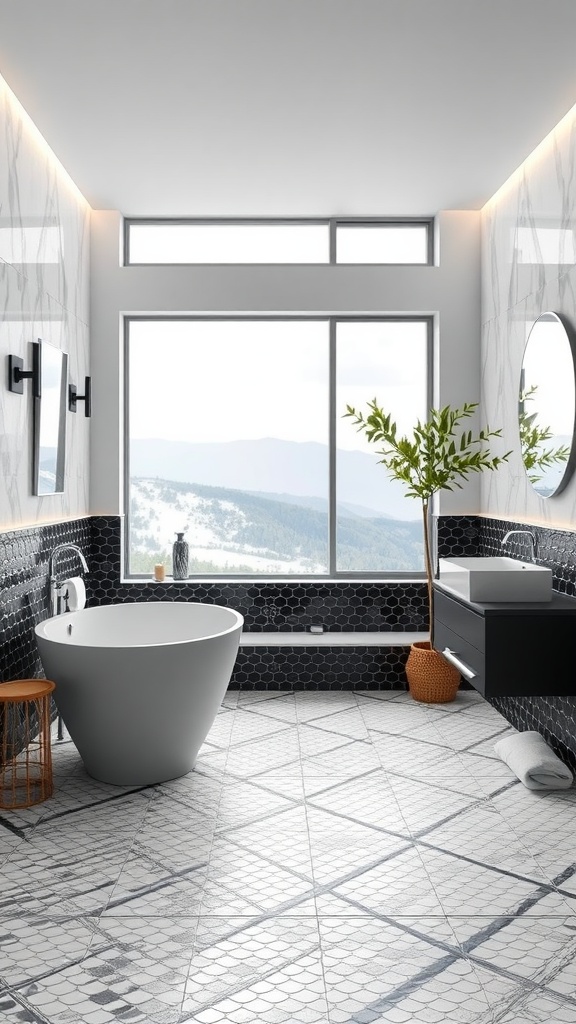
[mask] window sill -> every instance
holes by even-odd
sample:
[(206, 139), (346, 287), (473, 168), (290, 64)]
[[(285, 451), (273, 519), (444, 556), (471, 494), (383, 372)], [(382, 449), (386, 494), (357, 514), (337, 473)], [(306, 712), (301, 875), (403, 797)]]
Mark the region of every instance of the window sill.
[(406, 575), (398, 576), (389, 575), (365, 577), (353, 577), (349, 576), (333, 577), (261, 577), (257, 576), (245, 577), (192, 577), (182, 580), (175, 580), (170, 577), (161, 582), (157, 581), (150, 577), (121, 577), (120, 581), (121, 585), (154, 586), (159, 588), (188, 586), (197, 584), (204, 586), (208, 584), (219, 585), (241, 584), (246, 585), (255, 584), (260, 585), (264, 584), (288, 586), (287, 585), (299, 586), (307, 584), (315, 585), (326, 584), (356, 584), (360, 585), (395, 584), (426, 584), (426, 579), (423, 574), (411, 576)]

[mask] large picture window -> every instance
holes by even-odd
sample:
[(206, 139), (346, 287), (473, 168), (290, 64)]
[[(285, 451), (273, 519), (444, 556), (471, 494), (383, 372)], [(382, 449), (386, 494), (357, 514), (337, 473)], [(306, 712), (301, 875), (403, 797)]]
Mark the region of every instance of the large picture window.
[(422, 535), (419, 506), (389, 480), (372, 449), (344, 415), (347, 403), (360, 407), (376, 396), (404, 430), (424, 416), (428, 405), (429, 323), (427, 319), (329, 317), (215, 317), (134, 317), (126, 320), (126, 457), (127, 575), (150, 576), (156, 562), (164, 562), (170, 575), (172, 542), (177, 532), (184, 532), (190, 548), (190, 577), (358, 577), (420, 573), (423, 569)]

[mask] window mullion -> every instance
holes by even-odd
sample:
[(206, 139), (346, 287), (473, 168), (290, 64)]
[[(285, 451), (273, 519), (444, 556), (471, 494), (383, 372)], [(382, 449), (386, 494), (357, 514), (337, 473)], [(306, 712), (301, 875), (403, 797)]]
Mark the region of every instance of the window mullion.
[(337, 571), (336, 546), (337, 513), (336, 470), (337, 457), (336, 448), (336, 320), (332, 316), (329, 321), (329, 429), (328, 433), (329, 443), (329, 507), (328, 526), (329, 548), (329, 575), (334, 577)]
[(330, 265), (335, 265), (337, 261), (337, 222), (335, 218), (331, 218), (329, 221), (329, 261)]

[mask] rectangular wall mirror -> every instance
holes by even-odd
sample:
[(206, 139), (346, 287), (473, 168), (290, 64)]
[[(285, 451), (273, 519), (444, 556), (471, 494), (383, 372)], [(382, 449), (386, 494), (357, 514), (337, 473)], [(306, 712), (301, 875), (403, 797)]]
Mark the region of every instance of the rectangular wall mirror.
[(38, 384), (37, 393), (34, 399), (34, 444), (33, 467), (33, 493), (37, 495), (61, 493), (64, 489), (65, 451), (68, 369), (68, 355), (49, 343), (40, 340), (35, 344), (38, 370)]

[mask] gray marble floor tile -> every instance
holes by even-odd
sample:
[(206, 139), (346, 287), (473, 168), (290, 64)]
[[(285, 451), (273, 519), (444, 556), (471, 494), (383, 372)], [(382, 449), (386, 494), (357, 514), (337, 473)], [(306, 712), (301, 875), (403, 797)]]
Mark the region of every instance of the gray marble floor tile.
[(359, 706), (361, 702), (398, 700), (400, 698), (405, 698), (406, 694), (405, 690), (396, 689), (392, 690), (376, 690), (356, 691), (356, 695)]
[(268, 736), (243, 744), (239, 744), (229, 750), (226, 763), (226, 769), (227, 773), (241, 777), (250, 778), (268, 770), (275, 768), (283, 767), (285, 771), (300, 775), (300, 750), (297, 729), (290, 728), (281, 732), (278, 736)]
[[(481, 941), (471, 941), (462, 943), (474, 961), (484, 966), (518, 978), (528, 980), (558, 994), (574, 998), (576, 1008), (576, 930), (574, 916), (540, 917), (521, 916), (509, 919), (502, 919), (487, 927), (485, 937), (480, 933)], [(461, 923), (456, 918), (452, 922), (457, 937), (461, 932)]]
[(264, 859), (274, 865), (280, 865), (300, 876), (310, 880), (312, 875), (308, 818), (305, 808), (298, 806), (270, 814), (267, 818), (259, 820), (223, 833), (223, 838), (248, 852)]
[(538, 916), (559, 914), (570, 915), (570, 909), (566, 900), (547, 887), (527, 879), (523, 879), (497, 869), (463, 860), (450, 854), (419, 848), (421, 858), (446, 917), (461, 915), (472, 920), (476, 917), (489, 920), (501, 917), (524, 915), (528, 913)]
[(199, 768), (182, 777), (160, 784), (155, 787), (154, 799), (163, 801), (170, 809), (166, 811), (176, 820), (190, 811), (210, 817), (217, 815), (224, 787), (225, 775), (215, 778), (211, 775), (205, 775)]
[(162, 928), (150, 928), (148, 941), (144, 941), (142, 924), (131, 938), (125, 927), (121, 935), (110, 934), (108, 941), (94, 946), (79, 962), (68, 965), (42, 979), (19, 988), (18, 993), (40, 1018), (58, 1024), (74, 1020), (88, 1024), (112, 1024), (122, 1019), (140, 1023), (149, 1021), (155, 1024), (175, 1024), (180, 1018), (188, 974), (188, 965), (192, 950), (184, 959), (180, 970), (171, 961), (172, 957), (159, 956), (158, 944), (166, 937)]
[(228, 690), (226, 697), (231, 693), (237, 693), (237, 706), (245, 706), (253, 704), (262, 704), (265, 702), (271, 702), (275, 703), (287, 701), (294, 701), (294, 693), (290, 692), (282, 693), (271, 690), (246, 690), (232, 691)]
[[(219, 833), (268, 818), (272, 814), (292, 808), (294, 802), (288, 798), (261, 785), (254, 785), (247, 781), (242, 781), (224, 786), (218, 810), (218, 817), (215, 830)], [(294, 787), (291, 777), (287, 791), (291, 793)]]
[(171, 870), (192, 867), (205, 862), (208, 858), (215, 832), (220, 820), (220, 816), (202, 814), (188, 808), (175, 808), (166, 801), (158, 800), (151, 805), (134, 839), (128, 860), (144, 855)]
[(486, 718), (479, 715), (463, 714), (437, 717), (433, 723), (445, 742), (455, 750), (478, 749), (480, 744), (485, 745), (489, 743), (493, 745), (509, 731), (513, 732), (504, 720), (494, 720), (492, 716)]
[(0, 869), (1, 896), (0, 909), (4, 910), (5, 900), (16, 899), (19, 892), (26, 894), (25, 907), (30, 911), (41, 912), (50, 908), (56, 913), (73, 911), (88, 913), (97, 912), (106, 906), (150, 805), (150, 800), (142, 794), (132, 794), (120, 800), (83, 809), (72, 814), (38, 824), (11, 853)]
[(8, 860), (0, 871), (0, 914), (8, 912), (15, 907), (21, 906), (24, 910), (35, 913), (97, 913), (106, 907), (120, 875), (129, 852), (130, 842), (123, 846), (109, 837), (100, 841), (93, 849), (77, 855), (72, 847), (65, 853), (60, 845), (44, 843), (41, 849), (31, 844)]
[(438, 827), (427, 832), (423, 841), (427, 846), (434, 847), (510, 871), (546, 882), (548, 878), (539, 865), (530, 854), (526, 846), (491, 802), (486, 801), (465, 809), (459, 814)]
[(243, 1020), (275, 1022), (327, 1020), (317, 921), (313, 915), (303, 918), (282, 915), (243, 927), (242, 921), (231, 919), (237, 929), (227, 937), (218, 938), (210, 929), (211, 922), (200, 922), (198, 938), (200, 946), (191, 961), (184, 1001), (185, 1020), (207, 1022)]
[(1, 824), (2, 818), (0, 813), (0, 870), (5, 862), (22, 842), (20, 835), (12, 831), (7, 827)]
[(409, 838), (397, 837), (369, 827), (358, 822), (349, 821), (319, 808), (309, 807), (307, 812), (313, 875), (316, 885), (323, 886), (341, 883), (385, 859), (411, 848)]
[(469, 794), (456, 792), (446, 788), (441, 782), (437, 785), (432, 782), (405, 778), (389, 773), (388, 777), (391, 790), (396, 800), (403, 819), (413, 835), (421, 835), (433, 827), (457, 816), (466, 809), (474, 805), (478, 798)]
[(233, 689), (229, 689), (224, 696), (221, 707), (221, 711), (224, 711), (235, 708), (238, 704), (239, 698), (241, 691)]
[(369, 739), (368, 729), (358, 706), (347, 708), (325, 717), (313, 720), (309, 723), (308, 728), (324, 731), (348, 738), (365, 740)]
[(304, 798), (304, 785), (301, 770), (299, 774), (291, 771), (287, 773), (281, 766), (279, 769), (274, 768), (264, 772), (259, 773), (258, 777), (250, 781), (255, 787), (287, 798), (293, 802), (301, 802)]
[(359, 704), (359, 709), (366, 725), (370, 730), (374, 730), (389, 734), (411, 734), (421, 728), (429, 727), (431, 723), (429, 714), (424, 705), (420, 705), (409, 698), (403, 701), (399, 699), (392, 701), (367, 702)]
[(356, 905), (389, 917), (441, 915), (445, 912), (438, 897), (418, 851), (414, 847), (388, 857), (375, 866), (357, 874), (347, 882), (333, 887), (334, 894)]
[(380, 768), (380, 760), (372, 745), (361, 741), (352, 741), (324, 752), (303, 758), (301, 764), (302, 774), (305, 780), (311, 780), (318, 776), (334, 775), (343, 778), (351, 778), (363, 775), (371, 769)]
[(488, 1000), (492, 1014), (488, 1021), (498, 1024), (576, 1024), (576, 1004), (571, 1000), (567, 1000), (551, 992), (545, 991), (529, 982), (518, 982), (514, 978), (496, 970), (486, 969), (475, 963), (474, 968)]
[(328, 1024), (324, 977), (319, 952), (301, 958), (270, 974), (248, 987), (234, 992), (207, 1008), (186, 1016), (180, 1024), (246, 1024), (255, 1020), (262, 1024)]
[(535, 795), (521, 786), (494, 752), (494, 741), (509, 730), (504, 721), (475, 692), (461, 691), (449, 706), (420, 705), (405, 693), (254, 692), (230, 691), (198, 758), (196, 769), (182, 778), (138, 791), (106, 786), (88, 777), (71, 742), (54, 747), (55, 795), (29, 811), (0, 814), (0, 1020), (13, 1024), (381, 1024), (576, 1024), (576, 849), (574, 842), (576, 790)]
[(210, 747), (205, 743), (199, 752), (195, 767), (198, 771), (215, 779), (221, 779), (226, 769), (228, 755), (228, 751), (214, 747)]
[(148, 863), (141, 859), (132, 861), (120, 876), (103, 911), (103, 916), (135, 917), (166, 916), (191, 916), (200, 914), (207, 871), (206, 865), (177, 873), (172, 873), (156, 863)]
[(416, 735), (404, 734), (384, 734), (378, 731), (370, 730), (370, 737), (378, 754), (383, 767), (398, 774), (416, 778), (425, 778), (431, 775), (436, 777), (462, 775), (469, 776), (458, 754), (451, 749), (440, 745), (438, 733), (431, 733), (428, 741), (424, 730), (419, 729)]
[(466, 748), (466, 752), (487, 758), (491, 758), (496, 761), (502, 764), (501, 760), (494, 750), (495, 743), (508, 736), (517, 735), (517, 730), (505, 724), (500, 730), (493, 730), (489, 724), (484, 723), (484, 731), (491, 733), (478, 741), (475, 740), (476, 731), (468, 725), (466, 731), (466, 735), (462, 734), (460, 738), (456, 735), (454, 737), (454, 742), (459, 744), (458, 749), (463, 751), (464, 747), (462, 745), (466, 739), (470, 741), (470, 745)]
[[(344, 734), (317, 727), (318, 723), (301, 723), (298, 730), (300, 746), (300, 752), (302, 759), (307, 759), (326, 752), (342, 750), (349, 745), (350, 739)], [(331, 720), (337, 716), (329, 716)]]
[(12, 917), (3, 915), (0, 921), (0, 977), (5, 985), (18, 987), (35, 981), (60, 970), (67, 964), (72, 964), (83, 959), (93, 942), (104, 945), (101, 935), (93, 919), (72, 918), (56, 920), (20, 912)]
[(298, 719), (296, 702), (293, 694), (286, 694), (279, 697), (277, 696), (273, 699), (267, 699), (261, 695), (249, 700), (241, 699), (238, 706), (248, 713), (260, 716), (262, 718), (275, 720), (288, 724), (292, 724), (296, 723)]
[[(244, 914), (253, 910), (280, 912), (313, 896), (309, 851), (303, 851), (300, 857), (290, 856), (291, 843), (288, 834), (283, 844), (280, 838), (271, 851), (273, 858), (261, 856), (253, 850), (224, 838), (215, 841), (211, 855), (204, 891), (201, 913), (233, 914)], [(247, 908), (241, 907), (241, 903), (248, 904)]]
[[(295, 723), (255, 713), (254, 706), (249, 710), (244, 710), (240, 708), (235, 712), (228, 739), (229, 744), (233, 747), (255, 740), (275, 736), (279, 742), (283, 742), (284, 734), (296, 728)], [(207, 740), (210, 740), (210, 733)]]
[[(351, 1021), (414, 1022), (427, 1021), (474, 1022), (489, 1011), (487, 999), (472, 966), (465, 957), (444, 949), (390, 923), (375, 919), (321, 917), (319, 921), (326, 988), (331, 1023), (342, 1024)], [(452, 936), (447, 928), (447, 939)]]
[[(491, 743), (485, 747), (484, 752), (480, 752), (483, 745), (468, 751), (458, 751), (458, 756), (461, 762), (472, 777), (479, 780), (488, 779), (500, 788), (505, 788), (509, 786), (520, 784), (517, 778), (508, 766), (493, 753), (494, 744)], [(492, 754), (488, 753), (491, 749)]]
[(448, 714), (477, 709), (487, 709), (494, 710), (488, 702), (475, 690), (465, 690), (460, 688), (457, 692), (454, 700), (449, 702), (436, 704), (427, 705), (434, 713)]
[(422, 916), (400, 915), (393, 917), (376, 911), (367, 907), (353, 906), (349, 900), (339, 896), (332, 890), (316, 896), (317, 913), (319, 921), (325, 918), (343, 917), (353, 921), (365, 922), (371, 920), (380, 921), (410, 935), (414, 938), (433, 945), (442, 951), (457, 955), (463, 953), (452, 924), (443, 913)]
[(298, 722), (303, 723), (330, 716), (343, 710), (357, 707), (357, 701), (355, 693), (351, 692), (302, 691), (295, 694)]
[(356, 780), (344, 781), (308, 798), (310, 804), (365, 824), (404, 835), (408, 833), (406, 821), (387, 774), (381, 770), (376, 770)]

